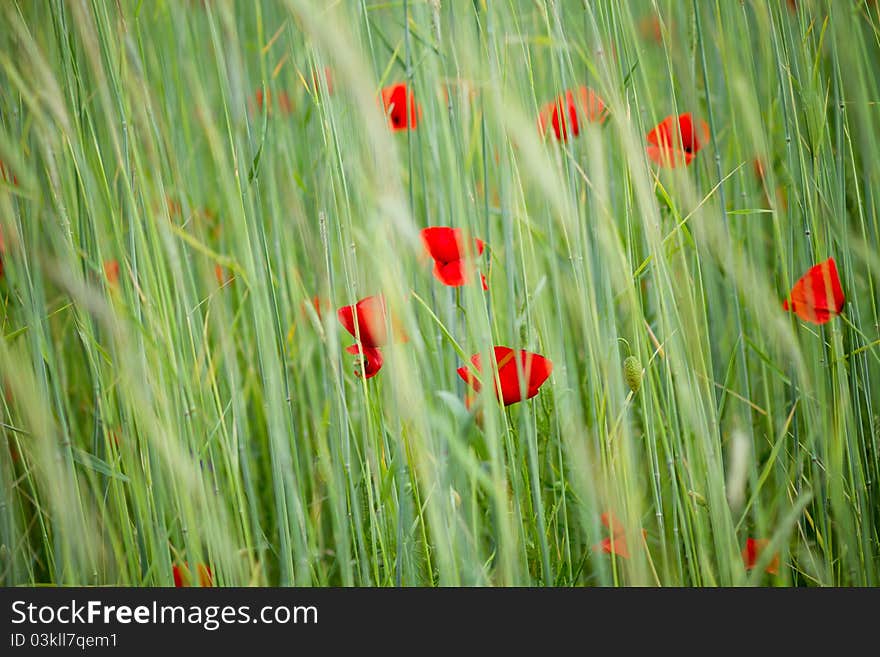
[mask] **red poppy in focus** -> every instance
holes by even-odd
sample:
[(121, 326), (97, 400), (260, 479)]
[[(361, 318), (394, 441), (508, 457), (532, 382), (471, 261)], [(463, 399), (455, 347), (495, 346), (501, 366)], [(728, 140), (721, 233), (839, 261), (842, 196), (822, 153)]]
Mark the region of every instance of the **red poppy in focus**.
[[(188, 587), (192, 586), (191, 581), (191, 573), (188, 564), (179, 565), (175, 564), (173, 567), (173, 575), (175, 587)], [(213, 575), (210, 567), (204, 564), (197, 564), (197, 572), (199, 580), (199, 586), (204, 587), (213, 587)]]
[(539, 127), (541, 134), (545, 134), (548, 124), (552, 126), (554, 134), (557, 140), (566, 141), (569, 136), (569, 132), (575, 137), (579, 136), (583, 122), (597, 123), (601, 124), (606, 120), (608, 113), (605, 103), (592, 89), (582, 85), (575, 92), (568, 90), (554, 102), (546, 104), (542, 109), (539, 115)]
[[(352, 306), (345, 306), (339, 309), (337, 315), (342, 326), (359, 341), (345, 350), (349, 353), (358, 354), (362, 357), (362, 371), (355, 370), (355, 375), (370, 379), (382, 368), (383, 360), (379, 348), (387, 344), (388, 340), (386, 325), (386, 309), (385, 298), (381, 295), (365, 297)], [(407, 341), (406, 337), (402, 332), (398, 332), (398, 340)]]
[[(516, 352), (510, 348), (497, 345), (494, 349), (494, 358), (497, 364), (497, 369), (493, 371), (492, 377), (497, 371), (497, 379), (495, 383), (496, 396), (507, 406), (534, 397), (552, 372), (552, 362), (542, 356), (522, 350)], [(457, 370), (459, 376), (477, 392), (481, 390), (481, 384), (466, 365)], [(471, 356), (472, 367), (479, 373), (483, 372), (481, 365), (481, 354)], [(519, 379), (519, 368), (525, 376), (524, 382)], [(525, 388), (524, 395), (521, 387)]]
[(120, 266), (118, 260), (114, 259), (104, 261), (103, 268), (106, 279), (111, 286), (114, 286), (118, 284)]
[[(746, 544), (741, 554), (746, 570), (751, 570), (756, 566), (761, 554), (769, 544), (769, 539), (759, 539), (747, 538)], [(775, 554), (770, 562), (765, 569), (765, 572), (774, 575), (778, 574), (780, 559), (778, 554)]]
[(790, 310), (794, 312), (804, 321), (819, 324), (824, 324), (842, 311), (845, 300), (835, 262), (833, 258), (829, 259), (813, 266), (796, 282), (791, 291), (789, 299), (784, 300), (782, 306), (784, 310)]
[[(427, 251), (435, 263), (433, 271), (435, 277), (445, 285), (453, 287), (461, 286), (468, 282), (465, 258), (469, 256), (476, 257), (483, 253), (485, 246), (484, 242), (476, 237), (473, 241), (473, 250), (467, 248), (461, 228), (441, 227), (430, 227), (421, 230), (421, 237)], [(482, 285), (484, 290), (488, 289), (485, 276), (480, 274)]]
[(710, 138), (708, 126), (704, 120), (696, 123), (690, 113), (684, 113), (677, 117), (669, 116), (648, 133), (647, 138), (648, 143), (647, 154), (652, 161), (659, 165), (673, 168), (682, 164), (689, 165), (699, 151), (708, 143)]
[[(625, 528), (615, 516), (610, 512), (606, 512), (601, 515), (601, 522), (610, 532), (611, 536), (605, 538), (599, 543), (592, 546), (593, 551), (599, 551), (609, 554), (615, 554), (623, 558), (629, 558), (629, 553), (625, 533)], [(647, 530), (641, 529), (644, 538), (647, 538)]]
[(407, 87), (406, 83), (400, 83), (386, 87), (382, 91), (382, 100), (385, 112), (389, 119), (390, 126), (393, 131), (398, 131), (416, 128), (422, 113), (421, 106), (417, 104), (413, 93)]

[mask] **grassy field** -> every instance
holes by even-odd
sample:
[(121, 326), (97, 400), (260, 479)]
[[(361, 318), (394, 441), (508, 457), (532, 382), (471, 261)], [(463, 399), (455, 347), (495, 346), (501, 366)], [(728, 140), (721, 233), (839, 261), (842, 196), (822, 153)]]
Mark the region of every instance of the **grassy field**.
[[(870, 0), (512, 0), (8, 1), (0, 3), (0, 202), (2, 337), (0, 344), (0, 585), (205, 585), (874, 586), (880, 584), (880, 7)], [(455, 227), (485, 243), (451, 262), (467, 283), (456, 288), (441, 281), (419, 232), (427, 226)], [(791, 291), (807, 270), (833, 257), (846, 304), (829, 310)], [(647, 135), (666, 118), (688, 113), (694, 129), (671, 133), (685, 162), (664, 167)], [(539, 354), (553, 363), (549, 378), (532, 391), (533, 360), (492, 363), (493, 345)], [(379, 326), (357, 313), (351, 336), (338, 310), (379, 294), (387, 306)], [(505, 368), (518, 402), (499, 405), (491, 380), (504, 387)], [(359, 342), (367, 363), (345, 349)], [(461, 371), (477, 353), (484, 367)], [(480, 374), (479, 395), (464, 379)]]

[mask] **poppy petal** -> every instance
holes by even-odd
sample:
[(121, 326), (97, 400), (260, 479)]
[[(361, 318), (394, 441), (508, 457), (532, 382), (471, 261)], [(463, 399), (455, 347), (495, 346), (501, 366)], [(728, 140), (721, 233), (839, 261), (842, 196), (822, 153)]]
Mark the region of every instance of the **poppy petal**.
[(568, 127), (570, 126), (571, 132), (575, 137), (579, 135), (579, 126), (577, 113), (573, 95), (571, 91), (566, 91), (564, 98), (560, 97), (554, 106), (551, 121), (557, 140), (566, 141), (568, 138)]
[(339, 309), (337, 314), (340, 322), (347, 331), (367, 347), (380, 347), (387, 343), (385, 301), (383, 295), (365, 297), (353, 306), (346, 306)]
[[(179, 565), (175, 564), (173, 567), (173, 576), (175, 587), (191, 587), (191, 573), (188, 564)], [(202, 587), (213, 587), (213, 574), (210, 567), (204, 564), (198, 564), (196, 569), (199, 579), (199, 585)]]
[(796, 282), (791, 291), (789, 299), (783, 300), (783, 310), (791, 309), (804, 321), (819, 324), (824, 324), (841, 312), (845, 301), (836, 265), (833, 257), (813, 266)]
[(601, 514), (601, 523), (615, 535), (621, 534), (625, 531), (624, 527), (612, 512), (609, 511)]
[(601, 98), (590, 87), (582, 86), (575, 91), (568, 90), (555, 101), (544, 105), (539, 114), (539, 128), (543, 136), (549, 123), (552, 127), (556, 140), (567, 141), (570, 135), (576, 137), (580, 135), (582, 123), (587, 122), (593, 122), (602, 123), (607, 117), (607, 108)]
[[(462, 259), (465, 255), (463, 232), (460, 228), (454, 228), (442, 226), (427, 227), (421, 231), (421, 237), (426, 249), (432, 258), (443, 263), (447, 263)], [(481, 240), (475, 237), (474, 242), (475, 255), (479, 257), (483, 252), (486, 244)]]
[[(746, 570), (751, 570), (756, 566), (761, 554), (771, 542), (767, 539), (756, 539), (749, 537), (746, 542), (741, 554)], [(768, 574), (778, 574), (780, 560), (778, 554), (775, 554), (765, 569)]]
[(690, 164), (698, 152), (709, 142), (710, 136), (708, 126), (705, 121), (695, 122), (690, 113), (685, 113), (678, 116), (671, 115), (667, 117), (646, 135), (648, 144), (646, 152), (649, 159), (660, 166), (673, 168), (682, 164), (686, 166)]
[(582, 85), (578, 90), (578, 108), (588, 122), (604, 123), (608, 115), (607, 107), (604, 102), (593, 89)]
[(435, 277), (445, 285), (453, 287), (463, 286), (467, 280), (463, 260), (456, 260), (448, 263), (436, 262), (433, 271)]
[(356, 376), (368, 379), (376, 375), (381, 369), (383, 364), (383, 360), (381, 352), (378, 348), (366, 347), (356, 343), (346, 348), (347, 353), (361, 355), (361, 369), (354, 372)]
[(506, 406), (535, 396), (552, 371), (552, 363), (547, 359), (539, 355), (523, 351), (519, 351), (519, 364), (525, 377), (525, 397), (522, 396), (518, 365), (516, 358), (507, 358), (502, 366), (502, 358), (498, 357), (496, 349), (496, 355), (499, 365), (499, 378), (502, 400)]
[(609, 537), (605, 538), (598, 544), (592, 546), (593, 550), (598, 552), (600, 551), (607, 554), (615, 554), (620, 557), (628, 559), (630, 555), (627, 548), (627, 543), (625, 537), (621, 535), (613, 538)]
[[(494, 350), (495, 362), (497, 366), (496, 396), (500, 399), (505, 406), (513, 404), (535, 396), (552, 371), (552, 362), (542, 356), (521, 350), (517, 352), (508, 347), (496, 346)], [(458, 375), (479, 393), (480, 387), (469, 368), (463, 367), (458, 369)], [(474, 354), (471, 359), (473, 367), (477, 372), (482, 372), (480, 354)], [(525, 396), (522, 395), (517, 360), (525, 376)]]
[(382, 89), (382, 99), (385, 112), (388, 116), (391, 129), (397, 131), (415, 129), (421, 114), (421, 107), (417, 104), (413, 93), (407, 87), (406, 83), (399, 83)]
[(114, 259), (110, 260), (104, 261), (103, 268), (106, 279), (110, 285), (114, 285), (118, 284), (120, 267), (118, 260)]

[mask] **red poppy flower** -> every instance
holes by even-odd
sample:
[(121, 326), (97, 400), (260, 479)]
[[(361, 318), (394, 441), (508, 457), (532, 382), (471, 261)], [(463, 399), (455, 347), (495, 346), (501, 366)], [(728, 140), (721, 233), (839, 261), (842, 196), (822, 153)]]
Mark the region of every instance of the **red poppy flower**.
[(393, 131), (398, 131), (410, 129), (416, 129), (418, 121), (421, 117), (421, 106), (417, 104), (413, 92), (408, 90), (406, 83), (400, 83), (386, 87), (382, 91), (382, 100), (385, 112), (389, 119), (390, 126)]
[[(355, 370), (355, 375), (370, 379), (382, 368), (383, 360), (379, 348), (387, 344), (388, 340), (386, 325), (386, 307), (383, 295), (365, 297), (352, 306), (346, 306), (339, 309), (337, 313), (340, 322), (346, 330), (359, 341), (345, 350), (349, 353), (360, 354), (362, 358), (362, 371)], [(395, 335), (401, 341), (408, 341), (406, 336), (401, 330), (396, 330)]]
[(682, 164), (689, 165), (699, 151), (708, 143), (710, 138), (708, 126), (703, 120), (695, 124), (691, 113), (684, 113), (677, 117), (669, 116), (648, 133), (647, 138), (648, 143), (647, 154), (652, 161), (659, 165), (673, 168)]
[(575, 92), (568, 90), (554, 102), (545, 105), (539, 115), (539, 126), (542, 136), (546, 131), (548, 123), (552, 126), (556, 140), (567, 141), (570, 132), (575, 137), (579, 136), (582, 122), (603, 123), (607, 117), (607, 109), (604, 102), (592, 89), (582, 85)]
[[(497, 379), (495, 384), (496, 396), (507, 406), (534, 397), (552, 372), (552, 362), (540, 355), (521, 350), (517, 352), (508, 347), (496, 346), (494, 350), (494, 358), (497, 364)], [(457, 370), (460, 377), (476, 391), (480, 391), (481, 385), (468, 367), (462, 367)], [(480, 353), (471, 356), (472, 366), (478, 373), (482, 373)], [(518, 367), (525, 374), (525, 381), (520, 381)], [(525, 387), (525, 396), (520, 388)], [(484, 380), (489, 375), (483, 375)]]
[[(767, 539), (761, 539), (747, 538), (746, 544), (741, 554), (746, 570), (753, 570), (761, 554), (771, 542)], [(779, 554), (775, 554), (770, 562), (765, 569), (766, 573), (777, 575), (780, 562)]]
[[(191, 581), (191, 573), (188, 564), (179, 565), (175, 564), (173, 567), (173, 575), (175, 587), (188, 587), (192, 586)], [(213, 587), (213, 575), (210, 567), (204, 564), (197, 564), (197, 570), (200, 587)]]
[(113, 259), (111, 260), (104, 261), (103, 268), (105, 276), (109, 284), (114, 286), (118, 283), (120, 267), (118, 260)]
[[(435, 261), (434, 276), (445, 285), (455, 287), (467, 284), (467, 271), (465, 259), (468, 255), (482, 255), (485, 246), (482, 240), (475, 238), (473, 250), (469, 253), (465, 247), (465, 242), (461, 229), (446, 227), (431, 227), (421, 230), (421, 237), (427, 251)], [(488, 289), (485, 278), (481, 273), (483, 289)]]
[(783, 301), (782, 306), (784, 310), (791, 310), (805, 321), (817, 324), (824, 324), (842, 311), (845, 300), (835, 262), (833, 258), (829, 259), (813, 266), (796, 282), (791, 291), (789, 299)]
[(352, 306), (344, 306), (338, 310), (338, 318), (343, 327), (363, 345), (372, 348), (384, 346), (388, 342), (386, 326), (386, 310), (385, 301), (382, 295), (365, 297)]
[(368, 379), (376, 375), (383, 365), (383, 360), (381, 350), (375, 347), (363, 347), (360, 343), (356, 343), (346, 348), (346, 352), (361, 356), (361, 370), (355, 369), (356, 376)]
[[(606, 512), (601, 515), (602, 524), (610, 530), (611, 536), (605, 538), (599, 543), (592, 546), (593, 551), (600, 551), (609, 554), (615, 554), (623, 558), (629, 558), (629, 553), (625, 533), (625, 528), (615, 516), (610, 512)], [(642, 534), (646, 539), (647, 535), (646, 530), (642, 529)]]

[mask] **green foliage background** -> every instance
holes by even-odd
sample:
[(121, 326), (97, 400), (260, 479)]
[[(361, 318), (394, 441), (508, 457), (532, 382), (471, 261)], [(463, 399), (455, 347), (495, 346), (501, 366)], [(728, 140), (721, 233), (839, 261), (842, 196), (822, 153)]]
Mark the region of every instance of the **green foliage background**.
[[(3, 237), (0, 464), (0, 584), (171, 585), (173, 564), (210, 563), (218, 585), (877, 585), (880, 459), (880, 255), (880, 8), (870, 0), (731, 1), (505, 0), (181, 2), (11, 1), (0, 4), (0, 157), (15, 179), (0, 182), (0, 225)], [(503, 410), (488, 387), (471, 413), (456, 368), (494, 343), (534, 351), (552, 359), (555, 371), (536, 398)], [(382, 292), (411, 339), (388, 347), (385, 368), (371, 381), (358, 380), (334, 309)], [(485, 240), (489, 290), (443, 288), (432, 276), (417, 231), (428, 225), (456, 225)], [(813, 264), (834, 256), (847, 300), (843, 315), (822, 326), (805, 324), (779, 307), (794, 282)], [(644, 157), (645, 134), (665, 116), (688, 111), (710, 123), (712, 139), (688, 168), (657, 171)], [(610, 119), (564, 144), (539, 136), (535, 120), (542, 105), (583, 83), (595, 89), (610, 107)], [(417, 130), (391, 133), (376, 99), (383, 85), (409, 83), (424, 111)], [(608, 535), (599, 518), (611, 509), (626, 527), (628, 560), (592, 549)], [(756, 569), (746, 571), (740, 554), (748, 536), (771, 540)], [(622, 361), (633, 353), (646, 370), (636, 394), (626, 385)], [(119, 283), (106, 280), (103, 262), (119, 261)], [(777, 576), (763, 573), (775, 552), (782, 558)], [(764, 179), (755, 176), (754, 158), (764, 161)]]

